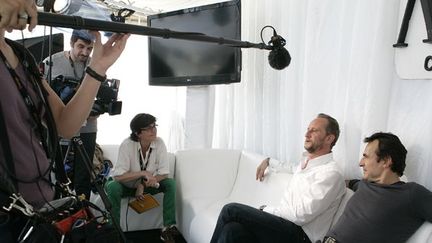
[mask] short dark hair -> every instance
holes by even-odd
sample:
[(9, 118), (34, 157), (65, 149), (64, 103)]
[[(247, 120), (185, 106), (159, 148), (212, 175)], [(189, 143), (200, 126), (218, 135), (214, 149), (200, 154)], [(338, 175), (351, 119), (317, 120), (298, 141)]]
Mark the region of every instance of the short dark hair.
[(370, 136), (365, 138), (363, 142), (368, 143), (372, 142), (375, 140), (379, 140), (378, 148), (375, 152), (379, 159), (380, 160), (389, 157), (392, 159), (392, 163), (391, 170), (401, 176), (403, 175), (404, 170), (406, 166), (406, 161), (405, 163), (407, 151), (403, 144), (397, 136), (391, 133), (377, 132)]
[(131, 132), (130, 137), (130, 139), (134, 141), (138, 141), (138, 136), (137, 136), (141, 131), (143, 128), (147, 127), (152, 124), (156, 122), (156, 118), (152, 115), (145, 113), (139, 113), (131, 120), (130, 125)]
[(88, 45), (92, 43), (91, 41), (84, 39), (81, 38), (77, 36), (71, 36), (71, 43), (73, 44), (75, 43), (80, 39), (85, 43)]
[(80, 30), (74, 29), (76, 30), (73, 30), (70, 41), (71, 41), (72, 45), (73, 44), (80, 39), (81, 40), (88, 45), (92, 43), (95, 39), (95, 37), (86, 30)]
[(339, 137), (340, 133), (339, 125), (336, 119), (328, 115), (323, 113), (319, 113), (317, 117), (318, 118), (323, 118), (327, 120), (328, 122), (326, 129), (326, 132), (327, 134), (331, 134), (335, 136), (335, 138), (332, 144), (331, 143), (331, 148), (335, 145)]

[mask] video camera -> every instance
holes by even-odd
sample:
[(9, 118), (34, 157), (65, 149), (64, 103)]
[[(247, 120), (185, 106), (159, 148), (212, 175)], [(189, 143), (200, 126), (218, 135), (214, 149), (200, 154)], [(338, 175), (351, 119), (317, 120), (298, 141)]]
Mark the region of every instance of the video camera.
[[(122, 106), (122, 102), (117, 100), (118, 92), (119, 90), (120, 80), (116, 79), (106, 79), (101, 85), (99, 89), (90, 114), (92, 116), (100, 115), (106, 112), (110, 115), (117, 115), (121, 113)], [(53, 89), (59, 96), (66, 105), (72, 98), (78, 89), (81, 81), (71, 77), (67, 77), (60, 75), (53, 79), (51, 85)]]
[(106, 79), (101, 85), (98, 91), (92, 110), (90, 114), (93, 116), (102, 114), (106, 112), (110, 115), (117, 115), (121, 113), (122, 105), (122, 101), (117, 100), (118, 91), (119, 91), (120, 80), (116, 79)]

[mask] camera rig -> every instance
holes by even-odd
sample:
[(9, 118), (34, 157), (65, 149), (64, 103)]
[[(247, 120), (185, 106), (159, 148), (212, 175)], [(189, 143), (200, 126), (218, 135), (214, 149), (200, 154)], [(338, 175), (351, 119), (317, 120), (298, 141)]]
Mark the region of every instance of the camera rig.
[[(102, 83), (97, 94), (90, 115), (95, 116), (103, 114), (107, 112), (110, 115), (117, 115), (121, 113), (122, 107), (122, 101), (118, 101), (118, 95), (120, 80), (116, 79), (108, 79)], [(74, 78), (61, 75), (59, 75), (52, 80), (51, 85), (53, 89), (59, 96), (66, 105), (72, 98), (78, 89), (82, 81)]]

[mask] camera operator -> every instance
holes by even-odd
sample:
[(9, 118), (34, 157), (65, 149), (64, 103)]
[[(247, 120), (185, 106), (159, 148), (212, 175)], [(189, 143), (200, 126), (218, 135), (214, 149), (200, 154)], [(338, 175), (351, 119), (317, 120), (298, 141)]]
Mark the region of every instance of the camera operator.
[[(0, 120), (1, 130), (6, 136), (1, 136), (0, 157), (0, 183), (7, 179), (15, 185), (14, 189), (22, 195), (23, 199), (37, 210), (43, 205), (54, 198), (54, 189), (49, 179), (49, 174), (57, 140), (57, 133), (66, 138), (70, 138), (78, 131), (90, 112), (95, 97), (108, 69), (118, 58), (124, 50), (129, 35), (113, 35), (105, 44), (101, 44), (101, 37), (99, 32), (94, 32), (95, 40), (93, 58), (89, 64), (81, 85), (76, 94), (66, 106), (42, 77), (36, 64), (30, 53), (23, 46), (5, 38), (5, 30), (20, 29), (25, 27), (29, 17), (33, 18), (30, 28), (36, 24), (37, 11), (34, 0), (0, 0), (0, 15), (5, 22), (0, 22)], [(21, 231), (29, 218), (20, 213), (20, 210), (8, 211), (4, 209), (5, 204), (0, 204), (0, 243), (16, 242)], [(0, 189), (0, 199), (7, 199), (12, 191), (7, 189), (3, 182)], [(13, 16), (18, 12), (19, 16)]]
[[(71, 49), (68, 51), (64, 51), (53, 54), (50, 61), (50, 56), (44, 60), (45, 67), (44, 70), (44, 77), (49, 81), (48, 77), (55, 78), (61, 75), (65, 79), (69, 79), (79, 83), (84, 75), (86, 67), (90, 61), (90, 55), (93, 48), (94, 36), (85, 30), (73, 30), (70, 42)], [(90, 199), (91, 182), (90, 175), (81, 156), (80, 157), (76, 152), (73, 165), (73, 183), (76, 194), (79, 195), (84, 194), (87, 199)], [(83, 143), (83, 146), (91, 161), (93, 160), (96, 142), (97, 126), (97, 116), (89, 116), (83, 126), (81, 127), (79, 135)], [(51, 82), (52, 88), (53, 86), (53, 82)]]

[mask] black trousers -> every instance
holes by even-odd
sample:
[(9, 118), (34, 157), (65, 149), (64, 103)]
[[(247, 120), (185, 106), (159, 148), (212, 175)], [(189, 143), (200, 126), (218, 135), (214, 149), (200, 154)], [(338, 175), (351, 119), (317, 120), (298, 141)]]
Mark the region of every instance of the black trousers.
[(311, 242), (301, 227), (289, 221), (279, 217), (249, 206), (237, 203), (231, 203), (224, 206), (220, 214), (210, 243), (237, 243), (241, 242), (256, 243), (309, 243)]
[(5, 213), (0, 212), (0, 242), (5, 243), (16, 243), (19, 236), (27, 221), (27, 218), (15, 214), (11, 214)]

